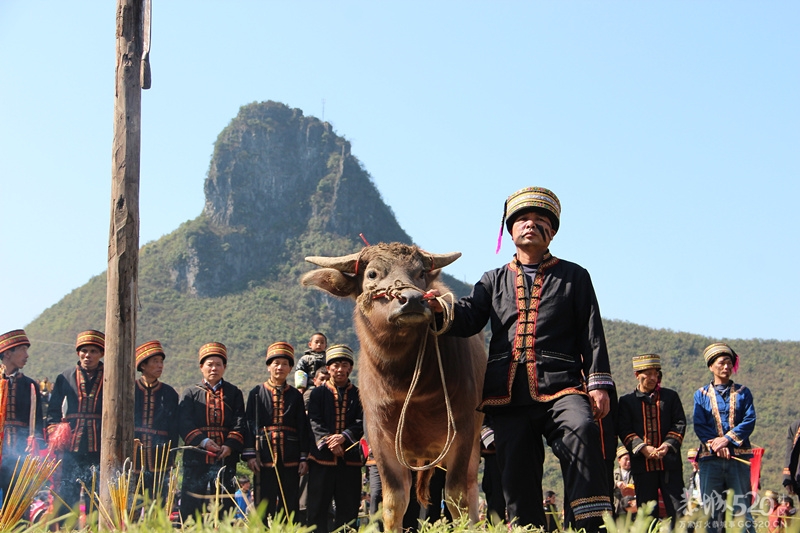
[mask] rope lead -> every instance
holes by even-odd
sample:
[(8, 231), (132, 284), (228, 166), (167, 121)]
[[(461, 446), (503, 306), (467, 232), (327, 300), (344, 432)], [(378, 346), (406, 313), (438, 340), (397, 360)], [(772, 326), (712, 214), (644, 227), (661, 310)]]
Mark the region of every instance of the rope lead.
[[(414, 471), (423, 471), (431, 469), (440, 464), (448, 453), (454, 441), (457, 432), (455, 422), (447, 389), (440, 350), (438, 344), (438, 337), (449, 329), (452, 324), (453, 314), (454, 297), (451, 292), (436, 298), (444, 310), (443, 315), (443, 327), (437, 330), (435, 317), (432, 321), (430, 333), (434, 336), (434, 341), (448, 419), (447, 424), (447, 435), (445, 444), (439, 456), (431, 462), (422, 466), (414, 466), (410, 465), (403, 450), (402, 435), (404, 428), (407, 409), (421, 373), (423, 358), (427, 344), (428, 334), (424, 335), (418, 354), (412, 379), (398, 422), (395, 438), (395, 448), (396, 456), (401, 465)], [(401, 286), (397, 283), (394, 288), (383, 290), (383, 295), (392, 298), (396, 296)], [(421, 290), (413, 286), (401, 287)], [(373, 298), (380, 297), (377, 292)]]

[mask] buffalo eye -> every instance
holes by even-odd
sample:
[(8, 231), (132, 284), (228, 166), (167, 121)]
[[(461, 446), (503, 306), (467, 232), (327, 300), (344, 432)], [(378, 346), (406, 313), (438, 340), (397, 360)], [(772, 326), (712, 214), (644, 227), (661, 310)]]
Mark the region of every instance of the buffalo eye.
[(371, 279), (372, 280), (376, 279), (378, 276), (378, 275), (377, 271), (373, 270), (369, 270), (366, 274), (367, 278)]

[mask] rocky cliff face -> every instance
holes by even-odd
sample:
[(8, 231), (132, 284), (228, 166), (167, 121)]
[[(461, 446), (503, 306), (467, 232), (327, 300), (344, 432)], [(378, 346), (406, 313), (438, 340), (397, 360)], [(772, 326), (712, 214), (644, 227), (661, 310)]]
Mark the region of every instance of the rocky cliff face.
[(410, 238), (398, 225), (390, 208), (383, 202), (369, 175), (350, 152), (350, 143), (333, 133), (329, 124), (282, 104), (271, 101), (246, 105), (218, 137), (205, 185), (206, 202), (201, 220), (188, 238), (188, 251), (171, 265), (171, 275), (176, 289), (198, 296), (214, 296), (245, 288), (248, 282), (266, 277), (276, 265), (286, 261), (286, 243), (310, 233), (338, 235), (353, 239), (353, 251), (360, 246), (359, 233), (366, 232), (370, 242), (389, 241), (411, 242)]

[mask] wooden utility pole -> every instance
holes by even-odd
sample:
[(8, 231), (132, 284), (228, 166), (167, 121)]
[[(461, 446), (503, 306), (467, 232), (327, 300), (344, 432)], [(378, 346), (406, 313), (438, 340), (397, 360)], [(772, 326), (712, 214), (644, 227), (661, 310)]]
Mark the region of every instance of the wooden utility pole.
[(108, 253), (106, 321), (105, 330), (106, 338), (99, 491), (101, 502), (107, 511), (114, 512), (108, 485), (121, 471), (126, 459), (133, 457), (136, 309), (138, 294), (139, 207), (141, 127), (141, 92), (145, 79), (149, 87), (149, 68), (143, 64), (145, 49), (149, 47), (149, 0), (118, 0), (116, 18), (116, 87), (115, 94), (110, 229)]

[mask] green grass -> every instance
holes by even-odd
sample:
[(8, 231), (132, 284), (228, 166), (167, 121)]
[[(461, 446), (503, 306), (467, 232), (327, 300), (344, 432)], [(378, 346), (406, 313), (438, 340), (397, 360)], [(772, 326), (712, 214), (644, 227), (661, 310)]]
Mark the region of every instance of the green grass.
[[(280, 517), (276, 520), (269, 520), (266, 525), (262, 524), (256, 511), (245, 519), (235, 519), (232, 512), (217, 519), (213, 514), (208, 514), (199, 521), (190, 520), (181, 526), (173, 524), (164, 509), (155, 504), (150, 504), (140, 515), (140, 520), (126, 521), (123, 529), (130, 533), (164, 533), (180, 531), (184, 533), (243, 533), (247, 532), (294, 533), (311, 533), (314, 528), (287, 523)], [(440, 521), (434, 523), (424, 522), (420, 524), (419, 533), (450, 533), (471, 532), (496, 533), (517, 533), (542, 531), (538, 528), (513, 526), (505, 524), (493, 524), (483, 521), (470, 525), (466, 517), (451, 523)], [(629, 517), (622, 517), (615, 522), (610, 517), (605, 520), (608, 533), (668, 533), (670, 522), (655, 520), (648, 515), (649, 508), (641, 509), (637, 519), (632, 521)], [(74, 530), (91, 533), (98, 533), (108, 530), (98, 525), (96, 513), (87, 519), (87, 526), (77, 527), (77, 517), (73, 515), (67, 517), (62, 524), (63, 530)], [(21, 523), (13, 530), (18, 533), (45, 533), (51, 531), (58, 521), (52, 520), (48, 522), (33, 525)], [(376, 533), (380, 532), (380, 524), (375, 520), (367, 521), (355, 528), (341, 528), (340, 532)], [(701, 515), (683, 518), (677, 523), (676, 531), (683, 532), (689, 531), (688, 526), (693, 520), (704, 519)], [(800, 520), (792, 520), (788, 526), (782, 533), (800, 533)], [(766, 515), (755, 515), (755, 519), (760, 526), (766, 522)], [(735, 533), (740, 531), (732, 522), (727, 529), (727, 533)], [(759, 533), (767, 533), (767, 527), (757, 527)], [(570, 533), (584, 533), (571, 530), (565, 530)], [(729, 515), (726, 519), (731, 521), (735, 518)], [(705, 530), (697, 529), (699, 533)]]

